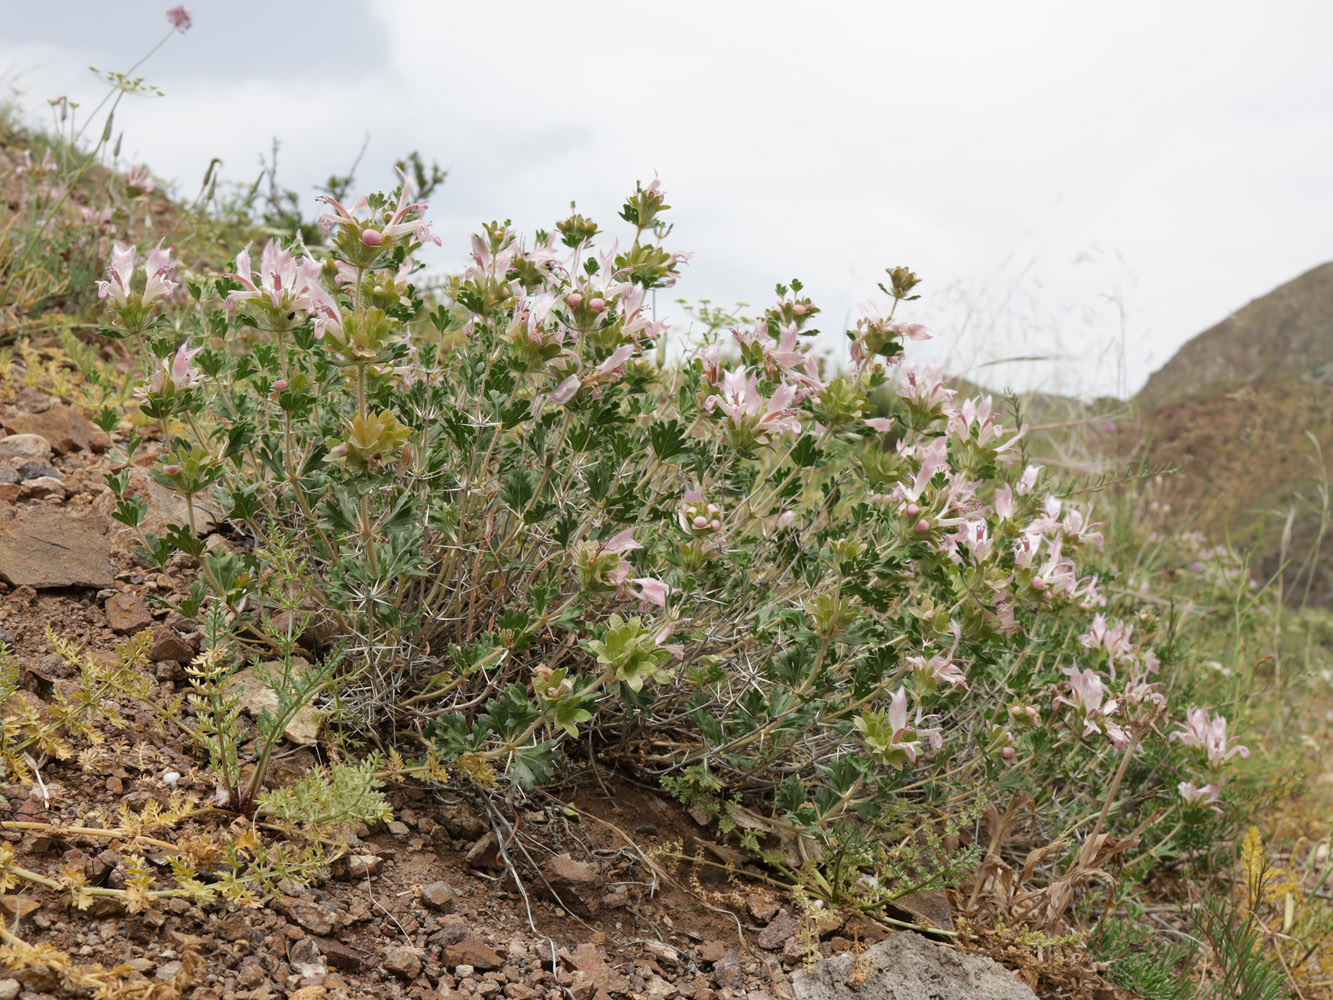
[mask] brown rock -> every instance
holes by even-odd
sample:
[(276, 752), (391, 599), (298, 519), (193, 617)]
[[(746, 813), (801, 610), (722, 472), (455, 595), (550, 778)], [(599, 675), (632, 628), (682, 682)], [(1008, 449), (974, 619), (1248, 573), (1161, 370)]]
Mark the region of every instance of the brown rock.
[(887, 906), (891, 914), (909, 921), (946, 930), (954, 929), (946, 894), (941, 890), (931, 890), (900, 897)]
[(398, 946), (389, 949), (384, 956), (382, 964), (384, 969), (400, 979), (409, 981), (415, 979), (420, 973), (422, 969), (421, 959), (414, 949), (402, 946)]
[(984, 955), (968, 954), (913, 933), (898, 933), (856, 955), (845, 953), (817, 962), (810, 970), (799, 970), (791, 976), (795, 1000), (848, 1000), (856, 996), (878, 998), (882, 1000), (915, 1000), (928, 997), (944, 1000), (969, 1000), (983, 997), (992, 1000), (1035, 1000), (1035, 994), (1008, 970)]
[(451, 966), (468, 965), (478, 970), (489, 971), (501, 968), (505, 962), (497, 953), (477, 937), (469, 936), (458, 942), (447, 946), (444, 952), (446, 964)]
[(759, 923), (766, 924), (775, 917), (779, 909), (779, 904), (771, 897), (763, 893), (753, 892), (746, 895), (746, 904), (747, 910), (752, 918)]
[(25, 481), (21, 486), (19, 492), (19, 499), (27, 500), (36, 499), (45, 499), (54, 497), (64, 499), (67, 494), (66, 486), (58, 477), (42, 476)]
[(109, 445), (109, 439), (105, 433), (76, 411), (63, 403), (55, 403), (41, 413), (19, 413), (3, 420), (3, 427), (11, 434), (35, 434), (45, 439), (57, 454), (64, 454), (76, 450), (104, 451)]
[(464, 801), (444, 805), (438, 815), (438, 820), (445, 828), (450, 836), (461, 839), (474, 840), (482, 836), (487, 827), (472, 809)]
[(109, 627), (118, 635), (125, 635), (137, 632), (153, 623), (151, 609), (146, 599), (140, 595), (125, 593), (118, 593), (107, 600), (105, 609)]
[(745, 975), (737, 950), (728, 948), (721, 959), (714, 964), (713, 975), (715, 982), (720, 986), (733, 988), (738, 988), (744, 983)]
[(757, 936), (756, 941), (759, 946), (766, 950), (778, 950), (782, 949), (787, 940), (793, 937), (800, 928), (799, 922), (786, 910), (782, 910)]
[(174, 661), (180, 663), (189, 663), (194, 658), (194, 651), (190, 644), (173, 629), (165, 625), (159, 624), (152, 627), (153, 642), (148, 656), (155, 662), (164, 661)]
[(110, 563), (110, 545), (107, 520), (97, 515), (80, 516), (66, 508), (49, 506), (21, 512), (12, 520), (0, 525), (0, 574), (16, 586), (28, 586), (39, 589), (75, 586), (109, 588), (115, 585)]
[(213, 925), (213, 933), (227, 941), (238, 941), (249, 937), (251, 928), (244, 913), (238, 910), (218, 917)]
[(726, 955), (727, 947), (721, 940), (711, 939), (700, 945), (698, 950), (701, 962), (711, 964), (719, 961)]
[(59, 980), (55, 972), (47, 966), (41, 965), (18, 970), (14, 974), (15, 978), (30, 990), (39, 993), (51, 993), (58, 987)]
[(477, 841), (466, 854), (465, 860), (473, 868), (493, 870), (501, 870), (504, 866), (500, 855), (498, 842), (493, 832), (488, 832)]
[(466, 919), (457, 914), (450, 914), (442, 917), (441, 924), (440, 937), (444, 944), (448, 945), (460, 942), (468, 936), (469, 927)]
[(452, 913), (456, 905), (456, 898), (453, 890), (446, 882), (438, 881), (422, 886), (420, 893), (422, 902), (429, 908), (438, 912), (447, 913)]
[(12, 921), (23, 919), (40, 908), (40, 904), (34, 900), (20, 895), (0, 895), (0, 910)]
[(52, 451), (51, 444), (39, 435), (27, 433), (16, 433), (0, 438), (0, 462), (16, 465), (29, 461), (46, 461), (51, 457)]
[(363, 967), (364, 961), (362, 953), (334, 939), (321, 937), (316, 939), (320, 951), (327, 961), (329, 966), (345, 972), (358, 972)]
[(364, 878), (370, 875), (380, 866), (381, 858), (372, 854), (353, 854), (348, 857), (348, 873), (351, 878), (358, 879)]
[(596, 866), (574, 859), (569, 854), (561, 854), (550, 859), (543, 865), (543, 873), (547, 881), (558, 896), (561, 903), (572, 909), (591, 910), (598, 901), (604, 887), (602, 878)]
[(325, 936), (333, 931), (335, 924), (334, 913), (320, 905), (309, 901), (291, 898), (284, 898), (277, 908), (292, 920), (316, 935)]
[(570, 959), (577, 974), (582, 974), (595, 985), (597, 992), (614, 993), (625, 993), (628, 985), (622, 976), (607, 963), (605, 958), (595, 945), (587, 942), (576, 947)]

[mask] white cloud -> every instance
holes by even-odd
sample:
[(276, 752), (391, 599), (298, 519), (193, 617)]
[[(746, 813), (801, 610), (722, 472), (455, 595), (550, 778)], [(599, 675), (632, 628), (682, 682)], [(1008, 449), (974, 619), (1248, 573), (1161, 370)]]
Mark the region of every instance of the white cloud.
[[(577, 0), (468, 5), (434, 0), (373, 0), (362, 11), (361, 39), (312, 23), (293, 28), (305, 73), (211, 50), (206, 18), (173, 47), (198, 56), (164, 83), (170, 97), (124, 107), (127, 146), (192, 193), (210, 156), (222, 156), (232, 179), (250, 182), (271, 135), (283, 139), (280, 179), (301, 191), (348, 165), (369, 131), (363, 180), (381, 185), (388, 161), (414, 147), (451, 168), (431, 212), (447, 244), (439, 264), (461, 260), (468, 232), (484, 219), (509, 217), (527, 231), (562, 215), (573, 198), (612, 234), (621, 197), (636, 180), (660, 172), (676, 210), (676, 244), (698, 252), (676, 293), (763, 305), (775, 281), (800, 275), (833, 326), (872, 290), (883, 266), (908, 263), (926, 278), (918, 312), (940, 335), (927, 351), (971, 366), (1014, 354), (1061, 354), (1065, 363), (986, 369), (1020, 385), (1049, 377), (1084, 392), (1132, 390), (1183, 341), (1238, 306), (1332, 255), (1333, 204), (1322, 169), (1333, 147), (1333, 81), (1323, 67), (1333, 8), (1321, 3), (1271, 3), (1260, 17), (1241, 3), (906, 3), (679, 2), (652, 7)], [(64, 50), (53, 36), (0, 54), (31, 65), (34, 95), (59, 92), (112, 54)], [(117, 16), (88, 2), (86, 18)]]

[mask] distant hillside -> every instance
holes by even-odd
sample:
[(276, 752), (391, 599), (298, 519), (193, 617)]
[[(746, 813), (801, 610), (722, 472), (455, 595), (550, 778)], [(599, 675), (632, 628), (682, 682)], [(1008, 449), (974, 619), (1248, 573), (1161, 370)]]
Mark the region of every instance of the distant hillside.
[(1171, 360), (1151, 376), (1136, 400), (1146, 408), (1182, 398), (1209, 385), (1234, 380), (1249, 382), (1292, 377), (1310, 382), (1333, 383), (1333, 262), (1322, 264), (1252, 302), (1184, 345)]
[(1255, 577), (1265, 580), (1277, 572), (1284, 523), (1294, 510), (1287, 565), (1283, 573), (1289, 598), (1333, 605), (1333, 537), (1323, 541), (1333, 466), (1333, 263), (1326, 263), (1279, 287), (1188, 342), (1149, 381), (1135, 400), (1141, 416), (1125, 445), (1149, 463), (1179, 466), (1179, 472), (1159, 483), (1168, 527), (1201, 530), (1215, 539), (1255, 551)]

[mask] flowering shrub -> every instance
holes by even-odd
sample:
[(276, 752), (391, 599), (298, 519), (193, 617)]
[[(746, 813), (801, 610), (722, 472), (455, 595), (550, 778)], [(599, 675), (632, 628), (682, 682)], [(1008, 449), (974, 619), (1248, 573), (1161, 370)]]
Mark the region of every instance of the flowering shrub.
[[(637, 186), (621, 208), (627, 236), (606, 248), (597, 224), (575, 212), (528, 242), (497, 221), (472, 238), (470, 261), (439, 302), (426, 303), (413, 283), (413, 252), (435, 237), (406, 177), (394, 194), (326, 204), (327, 249), (317, 254), (275, 241), (241, 250), (228, 273), (181, 276), (169, 250), (155, 249), (140, 273), (134, 248), (116, 247), (102, 294), (117, 334), (135, 342), (143, 359), (136, 404), (165, 446), (153, 478), (186, 498), (190, 522), (143, 538), (143, 556), (161, 566), (181, 552), (202, 567), (182, 612), (225, 605), (242, 646), (263, 644), (274, 612), (326, 621), (346, 643), (333, 695), (345, 722), (398, 742), (430, 778), (454, 769), (483, 784), (533, 787), (588, 752), (661, 780), (680, 797), (707, 804), (775, 864), (812, 881), (826, 897), (872, 907), (914, 888), (962, 878), (980, 859), (980, 846), (948, 856), (946, 836), (989, 808), (994, 856), (1003, 815), (1030, 801), (1048, 842), (1076, 832), (1084, 845), (1068, 864), (1096, 867), (1112, 826), (1124, 833), (1159, 808), (1200, 829), (1213, 821), (1236, 746), (1223, 717), (1172, 705), (1175, 646), (1167, 627), (1126, 598), (1108, 604), (1096, 552), (1103, 540), (1089, 506), (1069, 501), (1024, 454), (1023, 431), (1003, 426), (989, 398), (959, 399), (938, 370), (903, 360), (905, 344), (929, 334), (895, 317), (919, 281), (906, 267), (887, 272), (887, 315), (869, 303), (849, 334), (851, 368), (835, 373), (810, 353), (819, 309), (792, 280), (753, 327), (670, 352), (653, 295), (677, 283), (690, 255), (666, 249), (665, 196), (658, 182)], [(882, 845), (937, 818), (936, 862), (907, 872)], [(218, 500), (246, 544), (206, 548), (194, 529), (199, 501)], [(115, 475), (120, 521), (140, 528), (145, 512)], [(977, 879), (997, 877), (996, 856)]]

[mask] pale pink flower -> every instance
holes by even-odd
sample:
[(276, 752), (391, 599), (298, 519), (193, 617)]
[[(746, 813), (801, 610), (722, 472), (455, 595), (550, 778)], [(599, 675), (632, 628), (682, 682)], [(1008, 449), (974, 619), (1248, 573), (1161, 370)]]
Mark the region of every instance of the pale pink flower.
[(915, 764), (920, 741), (904, 739), (908, 733), (908, 725), (905, 687), (900, 686), (891, 697), (887, 715), (892, 735), (892, 745), (905, 753), (910, 763)]
[(632, 529), (625, 529), (599, 545), (600, 552), (616, 554), (643, 548), (641, 544), (634, 540), (632, 536)]
[(945, 384), (947, 380), (941, 366), (918, 366), (910, 363), (902, 366), (897, 392), (900, 397), (926, 410), (934, 410), (951, 403), (954, 397), (954, 391)]
[(145, 163), (131, 169), (126, 176), (126, 186), (143, 193), (152, 193), (156, 190), (156, 186)]
[(79, 210), (84, 222), (95, 230), (101, 230), (109, 225), (113, 216), (112, 209), (108, 208), (100, 210), (81, 206)]
[(148, 256), (145, 267), (147, 279), (142, 302), (146, 307), (158, 299), (170, 299), (178, 284), (170, 279), (175, 275), (176, 262), (172, 260), (170, 248), (163, 250), (160, 242)]
[(675, 632), (688, 623), (690, 619), (668, 619), (654, 635), (655, 646), (669, 651), (676, 660), (682, 660), (684, 656), (684, 645), (677, 643), (668, 643), (667, 639)]
[(701, 488), (696, 486), (686, 490), (682, 498), (682, 507), (678, 514), (678, 522), (685, 531), (697, 537), (709, 537), (710, 543), (716, 545), (725, 544), (725, 539), (721, 536), (723, 509), (719, 504), (704, 501)]
[(110, 298), (120, 305), (126, 305), (136, 258), (136, 248), (132, 246), (126, 247), (116, 242), (113, 246), (111, 262), (108, 270), (109, 280), (97, 282), (99, 299)]
[(562, 405), (572, 399), (581, 387), (581, 380), (577, 374), (571, 374), (561, 382), (548, 398), (549, 402), (554, 405)]
[[(1100, 677), (1094, 669), (1080, 670), (1076, 667), (1069, 667), (1064, 671), (1069, 679), (1071, 697), (1067, 698), (1060, 696), (1055, 698), (1054, 703), (1067, 705), (1085, 713), (1096, 713), (1101, 710), (1105, 694), (1105, 687)], [(1114, 702), (1108, 703), (1108, 708), (1114, 708)]]
[(151, 379), (136, 390), (136, 396), (142, 398), (159, 393), (168, 388), (174, 393), (200, 385), (203, 377), (193, 366), (192, 361), (201, 348), (191, 348), (187, 340), (181, 345), (173, 358), (163, 359), (160, 366), (154, 369)]
[(947, 684), (956, 691), (967, 689), (966, 678), (956, 661), (957, 650), (961, 640), (961, 629), (957, 622), (950, 620), (950, 626), (954, 639), (952, 647), (947, 655), (939, 654), (928, 659), (921, 656), (906, 657), (906, 663), (923, 684), (931, 688), (940, 683)]
[(634, 595), (640, 602), (640, 611), (648, 611), (653, 606), (664, 608), (672, 588), (663, 581), (652, 578), (631, 578), (629, 582), (637, 586), (638, 590)]
[(706, 347), (700, 354), (700, 360), (704, 378), (710, 385), (717, 387), (723, 376), (721, 364), (721, 349), (719, 344), (714, 343)]
[(187, 339), (179, 348), (172, 362), (170, 371), (173, 382), (180, 388), (192, 387), (199, 384), (200, 380), (199, 374), (193, 367), (192, 362), (194, 357), (203, 347), (191, 349)]
[(228, 310), (234, 311), (237, 303), (258, 299), (275, 312), (284, 314), (296, 311), (324, 315), (326, 324), (332, 318), (327, 307), (330, 301), (319, 282), (320, 265), (310, 257), (299, 260), (274, 238), (265, 243), (258, 274), (252, 270), (249, 245), (237, 254), (236, 272), (232, 275), (244, 288), (228, 293), (226, 303)]
[(1114, 626), (1109, 626), (1103, 614), (1097, 614), (1086, 632), (1079, 637), (1080, 643), (1087, 649), (1104, 649), (1112, 663), (1125, 658), (1135, 651), (1130, 637), (1134, 627), (1123, 622), (1117, 622)]
[(704, 408), (708, 411), (720, 410), (727, 416), (733, 429), (753, 434), (755, 438), (762, 439), (771, 435), (780, 438), (786, 435), (799, 436), (802, 428), (798, 416), (799, 408), (794, 406), (796, 391), (793, 386), (785, 383), (778, 386), (770, 399), (765, 399), (759, 387), (757, 378), (745, 368), (726, 372), (720, 393), (706, 398)]
[[(379, 241), (366, 244), (375, 246), (409, 233), (419, 242), (441, 244), (441, 239), (431, 233), (429, 224), (424, 220), (423, 214), (429, 205), (425, 202), (410, 202), (412, 187), (404, 172), (398, 170), (401, 187), (397, 206), (384, 224), (364, 225), (352, 214), (368, 206), (368, 200), (363, 197), (354, 203), (352, 210), (348, 211), (339, 201), (329, 196), (319, 196), (316, 200), (329, 205), (335, 211), (320, 214), (315, 220), (326, 234), (336, 225), (348, 224), (362, 228), (363, 233), (368, 230), (374, 232)], [(481, 260), (477, 253), (480, 248), (482, 256), (488, 256), (485, 242), (475, 235), (473, 239), (474, 256)]]
[(1017, 487), (1017, 494), (1024, 495), (1030, 493), (1035, 486), (1042, 467), (1037, 465), (1028, 465), (1021, 477)]
[(865, 425), (878, 433), (887, 433), (891, 431), (892, 427), (892, 421), (888, 418), (876, 417), (878, 418), (870, 418), (865, 420)]
[(1125, 749), (1130, 743), (1130, 734), (1112, 718), (1117, 713), (1118, 703), (1115, 699), (1105, 700), (1105, 687), (1101, 678), (1094, 669), (1079, 670), (1076, 666), (1064, 670), (1069, 679), (1070, 697), (1058, 696), (1053, 699), (1053, 707), (1062, 704), (1075, 709), (1084, 721), (1083, 737), (1102, 732), (1116, 749)]
[(1186, 746), (1204, 752), (1210, 764), (1222, 764), (1237, 756), (1247, 758), (1251, 755), (1248, 748), (1239, 744), (1237, 737), (1227, 738), (1227, 719), (1221, 713), (1210, 720), (1206, 709), (1193, 708), (1186, 711), (1186, 720), (1181, 729), (1170, 734), (1169, 741), (1179, 740)]
[(1179, 782), (1177, 787), (1179, 794), (1186, 803), (1208, 805), (1212, 806), (1215, 813), (1221, 816), (1221, 810), (1217, 805), (1221, 786), (1210, 784), (1198, 788), (1193, 780)]

